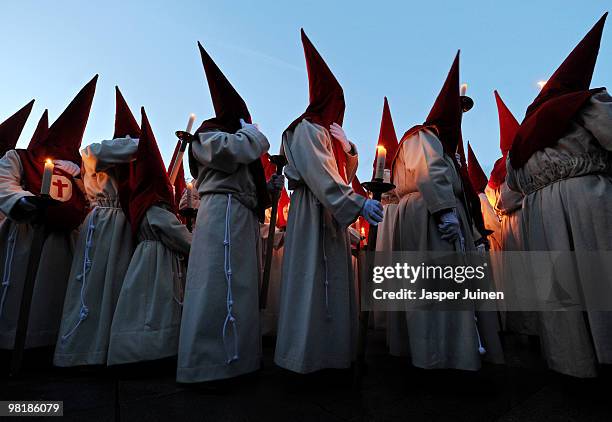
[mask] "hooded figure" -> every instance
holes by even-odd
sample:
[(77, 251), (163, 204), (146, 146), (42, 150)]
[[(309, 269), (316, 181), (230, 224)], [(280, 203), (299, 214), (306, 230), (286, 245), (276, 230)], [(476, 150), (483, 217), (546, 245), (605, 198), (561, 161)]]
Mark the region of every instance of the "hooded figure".
[[(455, 156), (461, 137), (461, 123), (462, 105), (459, 93), (459, 53), (457, 53), (447, 78), (425, 123), (409, 130), (403, 137), (392, 165), (392, 178), (399, 201), (394, 230), (393, 251), (404, 251), (467, 252), (475, 250), (472, 225), (468, 216), (464, 188)], [(407, 353), (411, 356), (412, 364), (424, 369), (445, 368), (476, 370), (480, 368), (479, 340), (487, 351), (485, 357), (494, 362), (502, 361), (495, 314), (479, 316), (478, 331), (473, 311), (421, 311), (407, 310), (406, 315), (407, 337)]]
[(348, 227), (362, 213), (369, 216), (369, 210), (380, 216), (370, 221), (375, 224), (382, 219), (382, 206), (376, 201), (371, 201), (356, 193), (350, 185), (356, 171), (358, 162), (356, 148), (346, 137), (341, 127), (345, 109), (343, 90), (325, 62), (302, 30), (301, 35), (308, 73), (310, 101), (306, 111), (291, 124), (283, 134), (281, 151), (288, 161), (285, 171), (292, 194), (287, 226), (282, 274), (280, 312), (275, 357), (275, 364), (298, 373), (307, 373), (326, 368), (349, 368), (355, 352), (357, 309)]
[[(521, 242), (526, 250), (541, 251), (611, 251), (612, 245), (612, 98), (604, 88), (590, 90), (590, 85), (607, 14), (605, 14), (578, 44), (551, 77), (535, 100), (529, 107), (512, 145), (507, 163), (507, 184), (510, 189), (524, 194), (521, 227)], [(595, 377), (597, 363), (612, 364), (612, 315), (608, 312), (595, 312), (587, 309), (586, 313), (573, 311), (540, 313), (540, 337), (544, 354), (550, 368), (562, 373), (579, 377)], [(588, 276), (595, 264), (578, 259), (566, 259), (562, 262), (549, 265), (565, 265), (555, 270), (551, 283), (573, 289), (578, 297), (592, 288)]]
[(87, 204), (78, 178), (80, 161), (78, 151), (88, 118), (96, 82), (95, 76), (76, 96), (49, 129), (47, 110), (43, 113), (27, 149), (9, 150), (2, 159), (0, 167), (0, 208), (8, 215), (0, 231), (0, 248), (3, 262), (2, 293), (0, 300), (0, 336), (2, 348), (13, 348), (16, 329), (24, 284), (28, 269), (29, 256), (34, 232), (31, 223), (38, 213), (39, 202), (37, 195), (40, 191), (45, 159), (50, 159), (55, 163), (51, 181), (50, 195), (55, 201), (46, 211), (42, 221), (46, 233), (35, 280), (25, 347), (51, 346), (56, 342), (70, 266), (73, 258), (75, 230), (83, 219)]
[(84, 188), (89, 201), (91, 210), (80, 230), (68, 283), (58, 341), (55, 352), (54, 364), (58, 366), (70, 366), (106, 364), (111, 325), (120, 290), (133, 252), (132, 232), (124, 211), (130, 209), (126, 199), (130, 197), (126, 183), (127, 164), (134, 161), (138, 146), (139, 128), (123, 97), (117, 87), (116, 101), (115, 131), (113, 139), (91, 144), (82, 150)]
[(200, 198), (200, 206), (196, 221), (188, 268), (179, 343), (177, 382), (199, 382), (232, 377), (255, 371), (260, 368), (261, 350), (258, 297), (260, 277), (259, 222), (263, 222), (265, 210), (270, 203), (260, 156), (269, 150), (268, 139), (253, 125), (246, 104), (201, 45), (198, 43), (216, 116), (203, 122), (190, 145), (189, 154), (190, 167)]
[[(261, 309), (261, 331), (263, 336), (276, 336), (278, 320), (281, 283), (281, 272), (284, 253), (284, 247), (285, 231), (287, 223), (286, 219), (289, 207), (290, 199), (284, 186), (279, 197), (277, 215), (276, 228), (274, 238), (274, 246), (272, 252), (272, 257), (268, 292), (265, 309)], [(264, 223), (260, 224), (260, 233), (262, 257), (262, 262), (265, 262), (265, 256), (266, 244), (270, 228), (270, 224), (271, 208), (267, 208), (265, 215), (266, 218)], [(276, 171), (276, 166), (270, 161), (268, 152), (261, 157), (264, 168), (266, 179), (271, 178)]]
[(159, 359), (177, 355), (183, 285), (183, 260), (189, 253), (191, 234), (177, 218), (174, 193), (153, 133), (143, 107), (142, 112), (142, 132), (140, 136), (136, 161), (132, 163), (129, 182), (130, 187), (129, 216), (131, 227), (139, 227), (136, 236), (137, 244), (123, 283), (113, 318), (108, 355), (108, 365)]
[[(529, 264), (517, 265), (517, 260), (522, 258), (516, 254), (494, 253), (498, 251), (511, 252), (525, 250), (521, 238), (521, 219), (523, 194), (509, 189), (505, 181), (506, 175), (506, 161), (514, 139), (519, 128), (519, 124), (496, 91), (494, 92), (498, 110), (500, 131), (500, 149), (503, 156), (496, 161), (485, 190), (487, 201), (493, 208), (499, 221), (498, 227), (493, 234), (489, 237), (492, 251), (491, 258), (497, 288), (505, 293), (506, 303), (527, 303), (528, 297), (534, 294), (534, 287), (530, 276), (519, 273)], [(522, 311), (511, 311), (501, 313), (501, 320), (505, 331), (527, 335), (537, 335), (537, 316), (534, 312)], [(505, 280), (511, 280), (510, 284)]]
[[(0, 158), (2, 158), (7, 151), (14, 149), (33, 106), (34, 100), (32, 100), (5, 121), (0, 124)], [(0, 211), (0, 223), (4, 220), (5, 214)]]

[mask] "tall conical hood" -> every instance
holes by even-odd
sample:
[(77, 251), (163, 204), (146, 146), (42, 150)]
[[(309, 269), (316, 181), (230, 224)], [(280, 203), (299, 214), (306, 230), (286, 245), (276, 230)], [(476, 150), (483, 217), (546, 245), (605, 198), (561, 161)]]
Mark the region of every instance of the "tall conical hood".
[(196, 132), (200, 132), (209, 129), (218, 129), (230, 133), (234, 133), (241, 128), (240, 119), (244, 119), (247, 122), (251, 123), (251, 117), (245, 102), (228, 80), (200, 43), (198, 42), (201, 57), (209, 88), (212, 101), (215, 112), (215, 117), (205, 121)]
[(470, 181), (473, 187), (477, 193), (482, 193), (485, 189), (488, 181), (486, 175), (483, 170), (479, 163), (475, 154), (468, 141), (468, 173)]
[(122, 138), (128, 136), (132, 138), (139, 138), (141, 130), (118, 86), (115, 87), (116, 95), (116, 104), (115, 123), (113, 139)]
[(461, 128), (462, 108), (460, 96), (459, 79), (459, 62), (460, 52), (458, 51), (449, 72), (444, 84), (424, 124), (427, 126), (434, 126), (437, 128), (440, 140), (446, 153), (453, 156), (456, 150), (459, 139)]
[(48, 111), (49, 110), (45, 109), (36, 127), (29, 144), (28, 148), (34, 148), (36, 144), (45, 139), (47, 136), (49, 128), (48, 117)]
[(4, 156), (7, 151), (15, 148), (21, 133), (31, 112), (35, 100), (32, 100), (3, 122), (0, 125), (0, 157)]
[(150, 207), (158, 203), (164, 203), (176, 208), (171, 184), (162, 157), (145, 111), (143, 106), (141, 110), (141, 132), (136, 159), (133, 164), (130, 176), (130, 189), (131, 193), (129, 207), (129, 218), (134, 234), (138, 230), (143, 217)]
[(527, 110), (527, 114), (531, 113), (540, 105), (549, 99), (572, 92), (589, 90), (599, 50), (604, 26), (608, 13), (606, 12), (585, 36), (576, 46), (548, 80), (534, 101)]
[(69, 160), (79, 164), (81, 160), (79, 152), (80, 147), (89, 116), (92, 103), (95, 92), (98, 75), (95, 75), (94, 78), (83, 87), (64, 111), (51, 126), (46, 137), (35, 144), (28, 147), (28, 151), (38, 155), (42, 155), (55, 159)]
[(495, 90), (494, 93), (497, 106), (500, 132), (500, 151), (505, 155), (510, 151), (512, 144), (520, 125), (514, 116), (502, 100), (497, 90)]
[[(345, 109), (345, 102), (342, 88), (324, 60), (301, 28), (301, 38), (305, 55), (309, 84), (309, 105), (304, 113), (290, 124), (287, 130), (293, 130), (298, 123), (305, 119), (312, 123), (318, 124), (328, 130), (332, 123), (342, 126)], [(333, 138), (333, 146), (334, 154), (340, 174), (346, 182), (346, 158), (340, 142)]]
[(600, 90), (589, 90), (598, 54), (603, 30), (607, 15), (607, 11), (571, 52), (564, 61), (548, 80), (545, 85), (532, 104), (528, 107), (526, 115), (518, 131), (511, 150), (510, 158), (513, 167), (518, 168), (522, 167), (531, 156), (535, 152), (555, 145), (567, 130), (573, 117), (593, 94)]
[[(391, 114), (388, 102), (387, 97), (384, 97), (384, 103), (379, 135), (378, 141), (377, 145), (385, 147), (387, 154), (385, 164), (385, 169), (391, 169), (394, 157), (395, 157), (398, 147), (398, 141)], [(375, 168), (378, 151), (377, 149), (373, 165)]]
[(495, 163), (492, 171), (491, 172), (488, 184), (494, 190), (499, 188), (504, 183), (507, 171), (506, 170), (506, 162), (508, 154), (512, 147), (515, 138), (520, 126), (517, 120), (502, 100), (497, 91), (494, 91), (498, 112), (500, 131), (500, 148), (502, 155)]

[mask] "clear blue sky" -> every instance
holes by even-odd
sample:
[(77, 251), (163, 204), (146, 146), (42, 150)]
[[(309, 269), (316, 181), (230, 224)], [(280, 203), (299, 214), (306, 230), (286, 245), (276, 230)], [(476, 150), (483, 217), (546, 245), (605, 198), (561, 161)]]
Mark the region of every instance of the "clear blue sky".
[[(537, 80), (546, 79), (597, 19), (612, 5), (609, 1), (395, 1), (175, 1), (27, 1), (5, 0), (0, 3), (0, 43), (3, 59), (0, 68), (0, 121), (34, 97), (37, 102), (19, 144), (25, 146), (44, 107), (49, 109), (52, 122), (86, 81), (97, 73), (101, 74), (83, 145), (112, 136), (114, 112), (114, 85), (118, 84), (136, 115), (144, 104), (166, 161), (175, 145), (174, 130), (184, 129), (189, 113), (195, 112), (198, 122), (212, 115), (212, 107), (196, 44), (199, 39), (248, 103), (254, 119), (269, 137), (273, 152), (278, 151), (282, 130), (306, 108), (308, 95), (306, 71), (298, 29), (303, 26), (345, 89), (347, 107), (344, 129), (361, 150), (360, 178), (365, 179), (370, 174), (384, 97), (388, 96), (398, 136), (414, 124), (423, 122), (442, 84), (457, 48), (462, 50), (461, 75), (477, 105), (464, 119), (464, 138), (471, 141), (486, 171), (499, 156), (497, 114), (492, 91), (496, 88), (520, 122), (526, 108), (538, 91)], [(604, 86), (612, 73), (612, 32), (606, 28), (592, 86)]]

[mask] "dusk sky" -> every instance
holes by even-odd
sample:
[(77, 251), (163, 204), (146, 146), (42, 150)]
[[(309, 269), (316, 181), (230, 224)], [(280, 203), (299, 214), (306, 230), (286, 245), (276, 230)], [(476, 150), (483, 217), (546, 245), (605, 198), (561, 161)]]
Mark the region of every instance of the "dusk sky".
[[(118, 84), (139, 121), (139, 106), (144, 105), (166, 161), (170, 159), (175, 143), (174, 131), (185, 128), (189, 113), (197, 114), (197, 124), (214, 114), (196, 43), (199, 39), (245, 100), (253, 117), (270, 140), (272, 153), (278, 152), (282, 130), (308, 106), (308, 83), (299, 31), (303, 27), (344, 88), (347, 106), (344, 129), (360, 150), (360, 179), (370, 176), (384, 98), (388, 97), (398, 137), (413, 125), (423, 121), (441, 87), (457, 49), (461, 49), (461, 81), (469, 84), (468, 94), (475, 100), (475, 107), (464, 118), (464, 139), (471, 142), (486, 172), (500, 155), (498, 122), (493, 90), (497, 90), (519, 121), (538, 90), (537, 81), (546, 79), (611, 4), (607, 1), (396, 1), (175, 1), (3, 1), (0, 5), (0, 44), (2, 52), (0, 122), (35, 97), (36, 103), (18, 146), (25, 147), (44, 108), (48, 108), (51, 123), (83, 85), (97, 73), (101, 74), (83, 145), (112, 137), (114, 116), (114, 86)], [(606, 86), (612, 74), (612, 34), (608, 28), (604, 33), (592, 86)]]

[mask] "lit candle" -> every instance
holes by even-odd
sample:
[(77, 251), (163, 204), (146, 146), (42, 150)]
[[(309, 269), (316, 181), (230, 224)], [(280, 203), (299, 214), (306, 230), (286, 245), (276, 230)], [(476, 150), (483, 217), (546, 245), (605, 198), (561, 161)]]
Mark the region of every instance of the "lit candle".
[(537, 84), (539, 86), (540, 90), (542, 90), (546, 84), (547, 82), (548, 81), (540, 80), (542, 81), (538, 81)]
[(191, 133), (192, 128), (196, 117), (194, 113), (190, 114), (186, 130), (186, 132)]
[(462, 83), (460, 87), (460, 94), (461, 96), (465, 96), (467, 92), (468, 84), (466, 83)]
[(187, 208), (190, 209), (192, 208), (192, 191), (193, 185), (190, 181), (187, 185), (188, 192), (187, 193)]
[(384, 174), (385, 165), (386, 157), (386, 149), (384, 146), (380, 145), (377, 148), (377, 154), (375, 170), (375, 179), (383, 180)]
[(383, 182), (387, 183), (391, 183), (391, 170), (389, 169), (384, 169), (384, 173)]
[(44, 165), (44, 169), (41, 186), (40, 195), (49, 195), (50, 191), (51, 181), (54, 168), (54, 162), (50, 159), (46, 159)]

